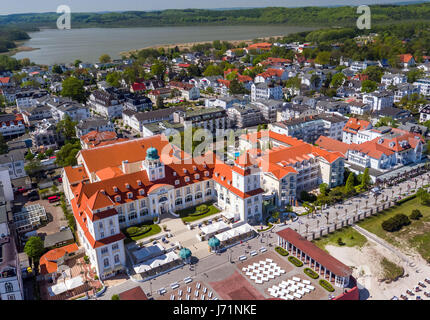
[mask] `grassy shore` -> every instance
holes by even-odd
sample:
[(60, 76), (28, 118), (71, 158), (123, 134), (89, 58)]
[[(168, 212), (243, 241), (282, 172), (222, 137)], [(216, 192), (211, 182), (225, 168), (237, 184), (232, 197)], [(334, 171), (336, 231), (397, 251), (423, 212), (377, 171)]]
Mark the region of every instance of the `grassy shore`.
[[(377, 215), (358, 223), (359, 226), (371, 232), (395, 246), (404, 249), (414, 248), (425, 260), (430, 261), (430, 207), (421, 205), (421, 202), (419, 198), (414, 198), (398, 206), (392, 207)], [(411, 224), (396, 232), (388, 232), (383, 230), (381, 226), (382, 222), (396, 215), (401, 213), (409, 216), (414, 209), (420, 210), (423, 216), (420, 220), (411, 220)]]
[[(342, 246), (353, 247), (361, 247), (366, 244), (367, 240), (365, 237), (350, 227), (346, 227), (335, 232), (324, 236), (319, 239), (314, 241), (317, 246), (324, 250), (326, 245)], [(338, 239), (341, 239), (341, 244), (340, 244)]]

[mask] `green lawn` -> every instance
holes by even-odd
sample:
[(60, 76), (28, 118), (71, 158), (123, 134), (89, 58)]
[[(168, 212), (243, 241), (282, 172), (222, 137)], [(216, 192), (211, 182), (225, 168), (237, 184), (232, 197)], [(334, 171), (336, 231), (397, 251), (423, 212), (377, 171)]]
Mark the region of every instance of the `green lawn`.
[(343, 244), (342, 246), (353, 247), (357, 246), (361, 247), (368, 241), (365, 237), (350, 227), (346, 227), (335, 232), (322, 237), (320, 239), (313, 241), (317, 246), (324, 250), (326, 245), (341, 246), (338, 242), (338, 239), (341, 238)]
[(203, 204), (207, 205), (209, 210), (206, 213), (202, 214), (196, 214), (196, 208), (202, 204), (196, 206), (181, 210), (176, 211), (176, 214), (178, 214), (184, 222), (192, 222), (212, 215), (216, 214), (220, 212), (213, 204), (214, 203), (205, 203)]
[(144, 233), (137, 236), (129, 236), (125, 228), (122, 232), (127, 236), (126, 242), (136, 241), (144, 238), (152, 236), (161, 232), (161, 228), (160, 226), (156, 224), (152, 224), (152, 222), (148, 222), (141, 225), (135, 226), (138, 227), (146, 226), (150, 227), (150, 230)]
[[(414, 248), (420, 253), (422, 257), (428, 261), (430, 261), (430, 207), (421, 205), (421, 202), (419, 198), (414, 198), (399, 205), (391, 208), (377, 215), (358, 223), (358, 225), (382, 238), (393, 245), (403, 249)], [(409, 217), (413, 209), (419, 209), (423, 216), (420, 220), (411, 220), (411, 224), (396, 232), (388, 232), (383, 230), (381, 226), (382, 222), (392, 217), (397, 214), (403, 213)]]

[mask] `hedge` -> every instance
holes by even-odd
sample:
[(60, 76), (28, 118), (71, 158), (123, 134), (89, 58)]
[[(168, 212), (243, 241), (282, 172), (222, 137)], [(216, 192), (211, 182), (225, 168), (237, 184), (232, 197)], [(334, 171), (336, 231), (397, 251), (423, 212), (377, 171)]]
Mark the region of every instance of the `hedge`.
[(328, 281), (321, 279), (319, 282), (320, 285), (325, 289), (330, 292), (334, 292), (336, 290), (333, 287)]
[(319, 275), (313, 270), (309, 268), (305, 268), (304, 271), (304, 273), (313, 279), (315, 279), (319, 278)]
[(416, 198), (416, 194), (409, 196), (404, 198), (404, 199), (397, 201), (396, 202), (397, 205), (403, 204), (403, 203), (413, 199)]
[(140, 236), (141, 235), (151, 230), (151, 227), (149, 226), (144, 226), (140, 227), (130, 227), (126, 229), (127, 236), (132, 237)]
[(402, 214), (396, 214), (396, 215), (382, 222), (381, 226), (385, 231), (390, 232), (399, 231), (403, 226), (407, 226), (411, 223), (409, 219), (406, 215)]
[(287, 256), (289, 255), (288, 251), (287, 251), (281, 247), (280, 248), (279, 246), (275, 248), (275, 251), (282, 256)]
[(289, 261), (297, 267), (301, 267), (303, 266), (303, 262), (302, 262), (298, 259), (293, 256), (290, 256), (288, 259)]

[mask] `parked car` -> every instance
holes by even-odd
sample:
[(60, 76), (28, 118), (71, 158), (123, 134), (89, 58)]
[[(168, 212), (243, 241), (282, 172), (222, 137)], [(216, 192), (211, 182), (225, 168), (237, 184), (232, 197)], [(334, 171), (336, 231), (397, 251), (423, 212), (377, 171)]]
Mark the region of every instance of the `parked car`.
[(60, 198), (59, 196), (52, 196), (48, 198), (49, 203), (52, 203), (57, 202), (61, 199)]

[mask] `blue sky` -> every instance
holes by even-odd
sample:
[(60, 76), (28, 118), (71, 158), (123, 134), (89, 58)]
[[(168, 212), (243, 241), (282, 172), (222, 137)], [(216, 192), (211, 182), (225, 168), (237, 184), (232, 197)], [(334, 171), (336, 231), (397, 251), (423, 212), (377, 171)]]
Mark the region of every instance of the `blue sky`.
[(34, 0), (22, 0), (14, 1), (0, 0), (0, 15), (15, 13), (46, 12), (54, 12), (59, 5), (69, 5), (74, 12), (89, 12), (112, 11), (137, 10), (152, 10), (194, 8), (224, 8), (241, 7), (292, 6), (306, 6), (313, 5), (317, 6), (328, 5), (353, 5), (390, 3), (399, 2), (399, 0), (303, 0), (299, 1), (295, 0), (219, 0), (215, 1), (201, 0), (120, 0), (43, 0), (36, 1)]

